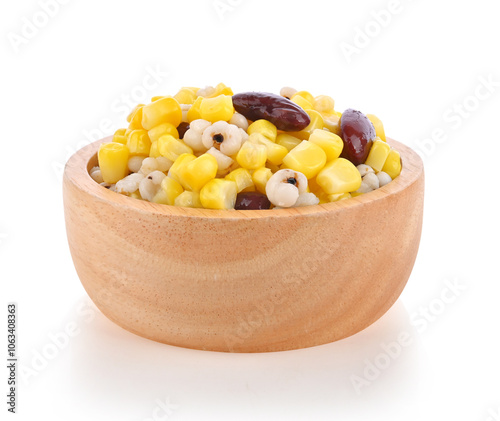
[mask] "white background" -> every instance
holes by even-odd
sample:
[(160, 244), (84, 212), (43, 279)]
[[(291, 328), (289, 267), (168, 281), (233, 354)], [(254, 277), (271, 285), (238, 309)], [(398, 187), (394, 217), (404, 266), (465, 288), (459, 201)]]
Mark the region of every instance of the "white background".
[[(499, 163), (500, 57), (497, 1), (401, 0), (396, 11), (387, 16), (389, 1), (317, 1), (221, 0), (229, 7), (217, 11), (212, 0), (68, 1), (48, 17), (37, 0), (4, 3), (0, 19), (2, 36), (0, 78), (1, 111), (0, 264), (2, 307), (10, 301), (18, 302), (20, 364), (17, 420), (98, 420), (452, 420), (483, 421), (500, 419), (498, 216)], [(380, 116), (389, 135), (423, 153), (426, 175), (424, 227), (419, 254), (407, 287), (394, 307), (373, 326), (346, 340), (306, 350), (254, 355), (201, 352), (158, 344), (132, 335), (108, 321), (89, 301), (74, 270), (66, 242), (61, 187), (61, 169), (70, 153), (124, 125), (124, 93), (140, 102), (156, 94), (173, 94), (182, 86), (215, 85), (222, 81), (237, 91), (256, 90), (276, 92), (285, 85), (335, 97), (337, 110), (353, 107)], [(386, 359), (384, 347), (408, 332), (411, 343)], [(370, 378), (356, 391), (353, 376)], [(375, 363), (384, 365), (378, 374), (366, 368)], [(342, 52), (348, 43), (357, 49), (351, 56)], [(1, 381), (3, 401), (7, 390), (6, 373)], [(144, 81), (153, 68), (157, 82)], [(375, 16), (391, 19), (381, 28)], [(2, 333), (2, 348), (6, 349), (6, 332)], [(371, 33), (365, 40), (359, 31)]]

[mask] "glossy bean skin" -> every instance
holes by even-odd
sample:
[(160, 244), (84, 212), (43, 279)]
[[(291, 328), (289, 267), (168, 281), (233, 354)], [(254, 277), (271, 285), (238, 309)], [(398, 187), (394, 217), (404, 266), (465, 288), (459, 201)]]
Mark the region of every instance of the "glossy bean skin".
[(287, 131), (301, 131), (310, 124), (310, 117), (301, 107), (284, 97), (274, 94), (258, 92), (247, 92), (234, 95), (232, 98), (234, 107), (236, 111), (252, 121), (256, 121), (260, 119), (268, 120), (276, 126), (278, 130)]
[(255, 210), (270, 209), (271, 203), (265, 194), (257, 192), (240, 192), (237, 196), (235, 204), (235, 210)]
[(366, 115), (359, 111), (352, 109), (347, 109), (342, 114), (340, 122), (340, 126), (342, 133), (342, 137), (344, 145), (341, 155), (341, 157), (345, 158), (352, 162), (356, 166), (364, 163), (369, 153), (371, 146), (376, 135), (374, 127)]
[(182, 139), (184, 138), (184, 135), (186, 132), (190, 127), (189, 123), (185, 122), (181, 122), (177, 128), (179, 134), (179, 138)]

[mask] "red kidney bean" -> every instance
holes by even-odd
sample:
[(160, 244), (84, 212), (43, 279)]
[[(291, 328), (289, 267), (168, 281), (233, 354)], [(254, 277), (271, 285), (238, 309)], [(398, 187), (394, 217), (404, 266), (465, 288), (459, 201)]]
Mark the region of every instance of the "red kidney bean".
[(268, 93), (254, 92), (235, 94), (232, 98), (234, 107), (237, 111), (251, 121), (262, 119), (268, 120), (276, 126), (278, 130), (289, 131), (298, 131), (302, 130), (310, 124), (310, 118), (306, 112), (299, 106), (288, 99), (278, 95)]
[(341, 157), (348, 159), (356, 166), (364, 163), (370, 151), (373, 140), (376, 136), (374, 127), (370, 120), (362, 112), (352, 109), (348, 109), (343, 112), (340, 120), (340, 124), (344, 146), (341, 155)]

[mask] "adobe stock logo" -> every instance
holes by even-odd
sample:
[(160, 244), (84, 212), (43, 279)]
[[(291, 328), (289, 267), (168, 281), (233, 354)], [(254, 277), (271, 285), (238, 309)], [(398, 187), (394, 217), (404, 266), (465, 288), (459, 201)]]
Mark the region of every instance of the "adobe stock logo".
[(354, 28), (354, 35), (351, 42), (342, 41), (339, 46), (347, 63), (351, 63), (353, 56), (361, 54), (361, 52), (371, 44), (372, 40), (379, 36), (385, 28), (389, 27), (393, 20), (394, 16), (401, 14), (404, 9), (404, 7), (399, 0), (390, 0), (385, 8), (377, 11), (372, 10), (370, 14), (372, 18), (361, 27), (356, 25)]
[(22, 16), (21, 21), (21, 26), (18, 32), (8, 32), (7, 37), (12, 48), (16, 54), (19, 53), (21, 46), (26, 45), (39, 34), (40, 30), (46, 27), (52, 19), (58, 15), (62, 6), (68, 4), (70, 0), (40, 0), (38, 3), (40, 10), (36, 11), (31, 17)]
[(447, 107), (441, 116), (442, 124), (432, 129), (427, 137), (414, 140), (413, 149), (424, 159), (432, 155), (438, 148), (438, 146), (444, 143), (467, 122), (466, 121), (478, 113), (487, 101), (495, 95), (500, 87), (500, 80), (496, 79), (494, 74), (490, 74), (486, 76), (480, 75), (477, 83), (473, 90), (466, 96)]

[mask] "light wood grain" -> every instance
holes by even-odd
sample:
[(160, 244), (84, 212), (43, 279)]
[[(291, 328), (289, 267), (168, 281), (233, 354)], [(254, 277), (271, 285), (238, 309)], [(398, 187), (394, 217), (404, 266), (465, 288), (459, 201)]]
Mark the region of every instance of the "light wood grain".
[(423, 164), (418, 155), (405, 145), (389, 139), (389, 143), (401, 153), (404, 169), (393, 182), (373, 192), (340, 202), (300, 208), (257, 211), (220, 211), (170, 207), (129, 198), (110, 191), (94, 182), (87, 171), (97, 163), (96, 153), (100, 144), (107, 138), (83, 148), (68, 161), (64, 175), (64, 202), (68, 241), (76, 269), (84, 287), (99, 309), (110, 319), (127, 330), (153, 340), (187, 348), (235, 352), (267, 352), (309, 347), (338, 340), (359, 332), (381, 317), (399, 297), (409, 277), (417, 254), (422, 224), (424, 184)]

